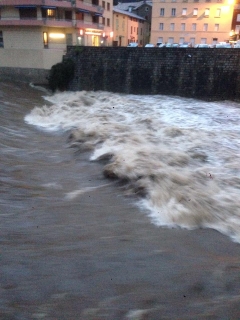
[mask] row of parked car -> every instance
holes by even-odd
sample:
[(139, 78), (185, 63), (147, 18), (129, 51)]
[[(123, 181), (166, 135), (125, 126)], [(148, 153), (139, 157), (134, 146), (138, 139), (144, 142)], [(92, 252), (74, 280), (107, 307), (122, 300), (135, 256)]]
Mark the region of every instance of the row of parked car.
[[(197, 44), (193, 46), (191, 43), (180, 43), (182, 44), (176, 43), (158, 43), (155, 45), (150, 43), (145, 45), (145, 47), (157, 47), (161, 48), (165, 47), (180, 48), (186, 48), (190, 47), (201, 48), (240, 48), (240, 43), (233, 44), (227, 43), (225, 43), (221, 42), (223, 43), (218, 43), (213, 45), (205, 44)], [(127, 47), (137, 47), (139, 46), (138, 43), (129, 43)]]

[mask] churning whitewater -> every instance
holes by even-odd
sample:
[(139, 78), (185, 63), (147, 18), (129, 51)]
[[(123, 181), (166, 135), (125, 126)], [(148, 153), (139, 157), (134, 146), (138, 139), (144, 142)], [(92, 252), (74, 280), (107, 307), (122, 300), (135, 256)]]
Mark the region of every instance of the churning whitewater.
[(119, 179), (124, 182), (127, 192), (139, 195), (139, 206), (148, 213), (153, 223), (159, 226), (181, 227), (191, 229), (202, 227), (215, 229), (229, 236), (235, 241), (240, 242), (240, 104), (228, 101), (222, 102), (204, 102), (192, 99), (164, 96), (140, 96), (115, 94), (107, 92), (82, 92), (58, 93), (52, 96), (46, 96), (47, 104), (41, 108), (36, 107), (25, 118), (25, 122), (48, 130), (59, 131), (70, 131), (68, 143), (83, 152), (90, 151), (92, 161), (104, 160), (104, 173), (106, 177)]

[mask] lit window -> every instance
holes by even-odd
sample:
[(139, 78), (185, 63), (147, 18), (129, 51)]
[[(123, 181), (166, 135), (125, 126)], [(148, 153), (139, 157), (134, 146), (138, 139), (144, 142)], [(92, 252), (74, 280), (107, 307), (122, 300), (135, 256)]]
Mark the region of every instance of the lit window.
[(160, 11), (160, 16), (164, 16), (164, 10), (165, 12), (164, 8), (161, 8)]
[(164, 30), (164, 25), (165, 24), (161, 23), (159, 25), (159, 30)]
[(204, 24), (203, 27), (203, 31), (207, 31), (208, 29), (208, 24)]
[(194, 23), (192, 25), (192, 31), (196, 31), (196, 27), (197, 25), (198, 24)]
[(198, 15), (198, 10), (199, 9), (195, 8), (193, 10), (193, 15), (196, 16)]
[(215, 24), (214, 29), (214, 31), (219, 31), (219, 24)]
[(185, 23), (181, 23), (181, 31), (185, 31)]
[(210, 10), (211, 9), (207, 8), (205, 10), (205, 14), (203, 15), (208, 16), (209, 16)]
[(184, 15), (184, 17), (187, 13), (187, 8), (183, 8), (182, 11), (182, 15)]
[(173, 31), (174, 31), (175, 27), (175, 23), (171, 23), (170, 26), (170, 30)]
[(172, 16), (176, 16), (176, 8), (172, 8), (171, 13)]
[(55, 13), (55, 10), (51, 9), (47, 9), (47, 16), (50, 17), (54, 17)]
[(44, 48), (48, 48), (48, 33), (47, 32), (43, 32), (43, 40)]
[(215, 17), (220, 17), (221, 15), (221, 9), (219, 7), (216, 11)]

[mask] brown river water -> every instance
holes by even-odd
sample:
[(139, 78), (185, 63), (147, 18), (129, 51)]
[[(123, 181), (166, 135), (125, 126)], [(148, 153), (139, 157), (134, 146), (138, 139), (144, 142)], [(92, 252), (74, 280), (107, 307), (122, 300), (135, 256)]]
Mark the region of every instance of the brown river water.
[(44, 319), (49, 320), (106, 320), (211, 319), (240, 319), (240, 148), (240, 105), (229, 101), (211, 103), (176, 97), (119, 95), (106, 92), (67, 92), (53, 95), (43, 89), (34, 87), (27, 84), (1, 81), (0, 86), (0, 236), (1, 243), (0, 262), (0, 320)]

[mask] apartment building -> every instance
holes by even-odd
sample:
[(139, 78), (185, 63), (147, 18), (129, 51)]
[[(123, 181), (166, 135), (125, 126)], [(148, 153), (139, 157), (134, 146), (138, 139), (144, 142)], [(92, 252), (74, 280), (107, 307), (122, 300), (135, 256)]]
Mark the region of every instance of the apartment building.
[(233, 0), (159, 0), (153, 3), (151, 42), (155, 43), (159, 42), (166, 43), (180, 43), (187, 42), (192, 43), (192, 45), (200, 43), (214, 44), (220, 42), (229, 41), (230, 33), (232, 29), (232, 21), (234, 6)]
[(64, 0), (1, 0), (0, 7), (0, 55), (1, 67), (14, 67), (29, 68), (50, 69), (53, 64), (61, 61), (66, 49), (67, 45), (80, 45), (91, 46), (112, 45), (112, 7), (111, 2), (95, 0)]
[(240, 38), (240, 0), (236, 0), (234, 7), (233, 13), (232, 26), (230, 34), (230, 40), (235, 41), (239, 40)]
[(113, 21), (114, 41), (114, 45), (119, 46), (127, 46), (131, 42), (137, 42), (141, 46), (143, 46), (150, 41), (151, 22), (152, 8), (152, 1), (139, 1), (141, 2), (136, 2), (120, 3), (113, 7)]

